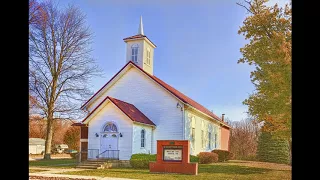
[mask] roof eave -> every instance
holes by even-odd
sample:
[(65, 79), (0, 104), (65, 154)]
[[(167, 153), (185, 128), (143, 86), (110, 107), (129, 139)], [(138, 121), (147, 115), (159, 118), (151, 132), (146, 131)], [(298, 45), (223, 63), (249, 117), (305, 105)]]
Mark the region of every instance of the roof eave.
[(146, 40), (152, 47), (153, 45), (153, 49), (154, 48), (158, 47), (146, 36), (144, 37), (130, 38), (125, 38), (123, 39), (124, 41), (125, 42), (139, 40)]
[[(122, 71), (125, 70), (127, 67), (127, 70), (131, 68), (132, 66), (132, 62), (130, 61), (124, 66), (103, 86), (92, 96), (91, 97), (90, 99), (86, 101), (87, 102), (83, 104), (80, 109), (83, 110), (87, 110), (88, 112), (88, 106), (90, 106), (93, 101), (99, 97), (100, 97), (100, 93), (104, 91), (103, 89), (108, 85), (112, 84), (113, 81), (116, 80), (117, 76), (119, 79), (121, 76), (120, 77), (117, 75), (123, 75), (125, 72)], [(127, 65), (131, 64), (131, 66), (130, 67)]]
[(97, 112), (98, 109), (103, 107), (101, 105), (108, 101), (109, 99), (110, 102), (110, 99), (108, 97), (108, 95), (104, 100), (103, 98), (103, 102), (102, 100), (99, 105), (95, 106), (97, 107), (91, 111), (85, 118), (82, 122), (82, 123), (87, 125), (91, 119), (92, 115)]
[(230, 126), (224, 123), (217, 119), (212, 117), (213, 116), (210, 116), (205, 113), (204, 113), (201, 111), (195, 108), (191, 105), (187, 103), (185, 103), (187, 106), (191, 108), (197, 112), (198, 112), (203, 115), (209, 118), (214, 120), (221, 125), (225, 126), (229, 128), (232, 128)]
[(151, 126), (156, 128), (156, 125), (148, 124), (135, 121), (133, 121), (133, 123), (145, 125), (147, 126)]
[[(84, 123), (87, 127), (87, 125), (91, 120), (93, 116), (93, 114), (99, 111), (99, 107), (100, 109), (104, 106), (101, 106), (105, 103), (109, 103), (109, 102), (119, 109), (125, 116), (132, 120), (132, 122), (134, 122), (141, 123), (139, 122), (138, 122), (133, 119), (119, 106), (108, 96), (91, 112), (82, 122), (83, 125)], [(146, 125), (155, 126), (155, 125), (150, 124), (146, 124)], [(154, 124), (150, 119), (148, 120), (150, 121)], [(142, 123), (140, 124), (144, 124), (146, 123)]]
[[(111, 102), (113, 104), (126, 116), (130, 119), (132, 120), (132, 122), (140, 123), (143, 124), (147, 124), (145, 123), (138, 122), (133, 119), (119, 106), (110, 98), (108, 98)], [(146, 118), (150, 120), (149, 121), (153, 123), (154, 124), (150, 119), (148, 118)], [(147, 125), (151, 125), (153, 124), (149, 124)]]

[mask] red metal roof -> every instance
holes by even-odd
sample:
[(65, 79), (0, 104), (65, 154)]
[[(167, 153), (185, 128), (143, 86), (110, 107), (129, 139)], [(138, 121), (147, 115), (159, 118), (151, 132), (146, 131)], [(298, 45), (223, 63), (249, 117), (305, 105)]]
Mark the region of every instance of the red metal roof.
[(81, 122), (83, 122), (97, 109), (104, 101), (108, 99), (114, 104), (125, 114), (129, 117), (132, 121), (141, 123), (145, 124), (154, 125), (155, 127), (155, 124), (138, 109), (132, 104), (122, 101), (118, 99), (107, 96), (89, 115)]
[(132, 104), (126, 102), (110, 97), (108, 98), (121, 110), (133, 121), (146, 124), (153, 125), (155, 126), (155, 124), (147, 117), (138, 109)]
[(222, 121), (221, 119), (209, 110), (195, 101), (185, 95), (171, 86), (166, 83), (155, 76), (151, 75), (143, 70), (143, 69), (138, 66), (132, 62), (132, 64), (143, 72), (154, 80), (170, 92), (176, 96), (185, 103), (186, 103), (192, 106), (202, 112), (220, 121)]
[[(113, 77), (112, 77), (110, 81), (109, 81), (96, 93), (81, 107), (83, 107), (99, 92), (113, 79), (129, 64), (130, 64), (136, 67), (159, 84), (173, 94), (182, 101), (190, 105), (196, 109), (209, 116), (219, 121), (224, 124), (227, 124), (224, 122), (217, 116), (209, 110), (195, 101), (185, 95), (171, 86), (161, 80), (155, 76), (151, 75), (150, 74), (146, 72), (141, 68), (131, 61), (130, 61)], [(98, 107), (101, 103), (97, 106)]]
[(130, 61), (124, 65), (110, 80), (96, 92), (93, 96), (89, 98), (90, 99), (86, 101), (81, 107), (81, 110), (93, 97), (97, 96), (95, 95), (97, 94), (108, 84), (123, 70), (129, 63), (130, 63), (132, 62)]
[(86, 125), (80, 122), (76, 122), (78, 123), (74, 123), (70, 126), (84, 126)]
[(123, 40), (134, 39), (146, 37), (145, 35), (139, 34), (137, 35), (131, 36), (123, 39)]
[(136, 39), (143, 38), (145, 37), (146, 38), (156, 47), (156, 45), (145, 35), (139, 34), (137, 35), (132, 36), (122, 39), (125, 40), (123, 41)]
[(184, 102), (189, 104), (200, 111), (216, 119), (221, 121), (221, 119), (209, 110), (198, 103), (185, 95), (171, 86), (164, 82), (158, 78), (154, 76), (151, 77), (160, 84), (167, 89), (181, 100)]

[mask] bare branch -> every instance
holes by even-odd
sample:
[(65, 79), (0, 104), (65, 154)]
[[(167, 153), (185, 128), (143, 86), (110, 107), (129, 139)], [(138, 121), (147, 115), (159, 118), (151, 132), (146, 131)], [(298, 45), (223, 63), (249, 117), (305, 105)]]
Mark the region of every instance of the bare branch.
[[(237, 2), (236, 4), (242, 7), (243, 7), (249, 12), (253, 14), (251, 10), (249, 10), (251, 9), (242, 4)], [(245, 1), (246, 2), (251, 6), (251, 2)]]
[(90, 47), (92, 34), (85, 23), (85, 17), (77, 7), (70, 6), (63, 10), (59, 10), (57, 5), (51, 1), (47, 1), (38, 4), (42, 12), (40, 13), (34, 13), (36, 19), (35, 23), (30, 24), (29, 40), (30, 48), (30, 59), (29, 67), (30, 71), (29, 75), (30, 93), (38, 99), (39, 109), (47, 120), (47, 135), (46, 154), (50, 153), (50, 146), (53, 134), (53, 122), (58, 118), (73, 119), (83, 114), (80, 111), (80, 107), (84, 100), (83, 98), (92, 95), (88, 86), (89, 80), (94, 76), (99, 75), (101, 71), (95, 63), (90, 53), (92, 51)]

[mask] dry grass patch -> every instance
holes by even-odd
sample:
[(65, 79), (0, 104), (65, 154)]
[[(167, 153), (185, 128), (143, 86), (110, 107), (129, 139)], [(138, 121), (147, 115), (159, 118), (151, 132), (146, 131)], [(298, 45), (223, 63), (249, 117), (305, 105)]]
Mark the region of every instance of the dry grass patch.
[(232, 160), (228, 161), (228, 164), (239, 165), (241, 165), (251, 167), (261, 168), (277, 170), (292, 170), (292, 166), (290, 165), (285, 164), (281, 164), (265, 162), (252, 161), (236, 160)]
[(48, 170), (38, 169), (29, 169), (29, 173), (33, 173), (46, 171)]
[(76, 166), (77, 164), (77, 163), (76, 159), (54, 159), (48, 160), (40, 159), (42, 160), (29, 161), (29, 167), (46, 167), (63, 168), (71, 168)]
[(208, 164), (199, 164), (198, 176), (175, 174), (158, 174), (150, 173), (148, 169), (119, 168), (109, 169), (87, 170), (82, 171), (66, 172), (62, 174), (84, 175), (91, 176), (111, 177), (128, 178), (137, 179), (160, 180), (162, 179), (171, 180), (179, 179), (184, 180), (192, 179), (203, 180), (209, 179), (220, 180), (232, 179), (243, 180), (253, 180), (257, 179), (262, 180), (287, 180), (292, 179), (291, 170), (281, 170), (281, 165), (271, 168), (269, 162), (265, 165), (258, 163), (233, 161), (231, 162), (218, 163)]

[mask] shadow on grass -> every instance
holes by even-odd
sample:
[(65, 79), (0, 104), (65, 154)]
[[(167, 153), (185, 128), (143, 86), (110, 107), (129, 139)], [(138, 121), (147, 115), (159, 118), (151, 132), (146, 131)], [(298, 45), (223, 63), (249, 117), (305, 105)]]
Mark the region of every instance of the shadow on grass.
[(218, 173), (235, 174), (239, 174), (243, 175), (250, 174), (260, 174), (272, 171), (271, 169), (260, 168), (244, 166), (234, 165), (217, 165), (211, 164), (209, 165), (203, 165), (199, 166), (199, 174), (202, 173)]
[[(209, 165), (200, 165), (199, 168), (199, 174), (204, 173), (214, 174), (216, 173), (235, 174), (247, 175), (248, 174), (262, 174), (273, 170), (270, 169), (260, 168), (244, 166), (234, 165), (217, 165), (211, 164)], [(143, 169), (125, 168), (115, 168), (107, 170), (110, 173), (121, 173), (140, 174), (150, 174), (149, 169)], [(105, 170), (100, 169), (102, 170), (94, 170), (97, 171), (105, 172)], [(156, 175), (158, 173), (151, 173)]]
[(62, 166), (65, 167), (65, 166), (69, 167), (74, 166), (78, 163), (76, 163), (76, 160), (72, 159), (53, 159), (49, 160), (39, 159), (40, 160), (30, 161), (29, 162), (29, 166), (44, 166), (51, 167), (56, 166), (54, 167), (58, 166)]
[[(149, 169), (142, 169), (126, 168), (112, 168), (107, 170), (110, 173), (123, 173), (138, 174), (150, 174)], [(93, 170), (98, 172), (99, 171), (103, 173), (106, 171), (106, 169), (98, 169), (100, 170)], [(91, 171), (90, 169), (89, 171)]]

